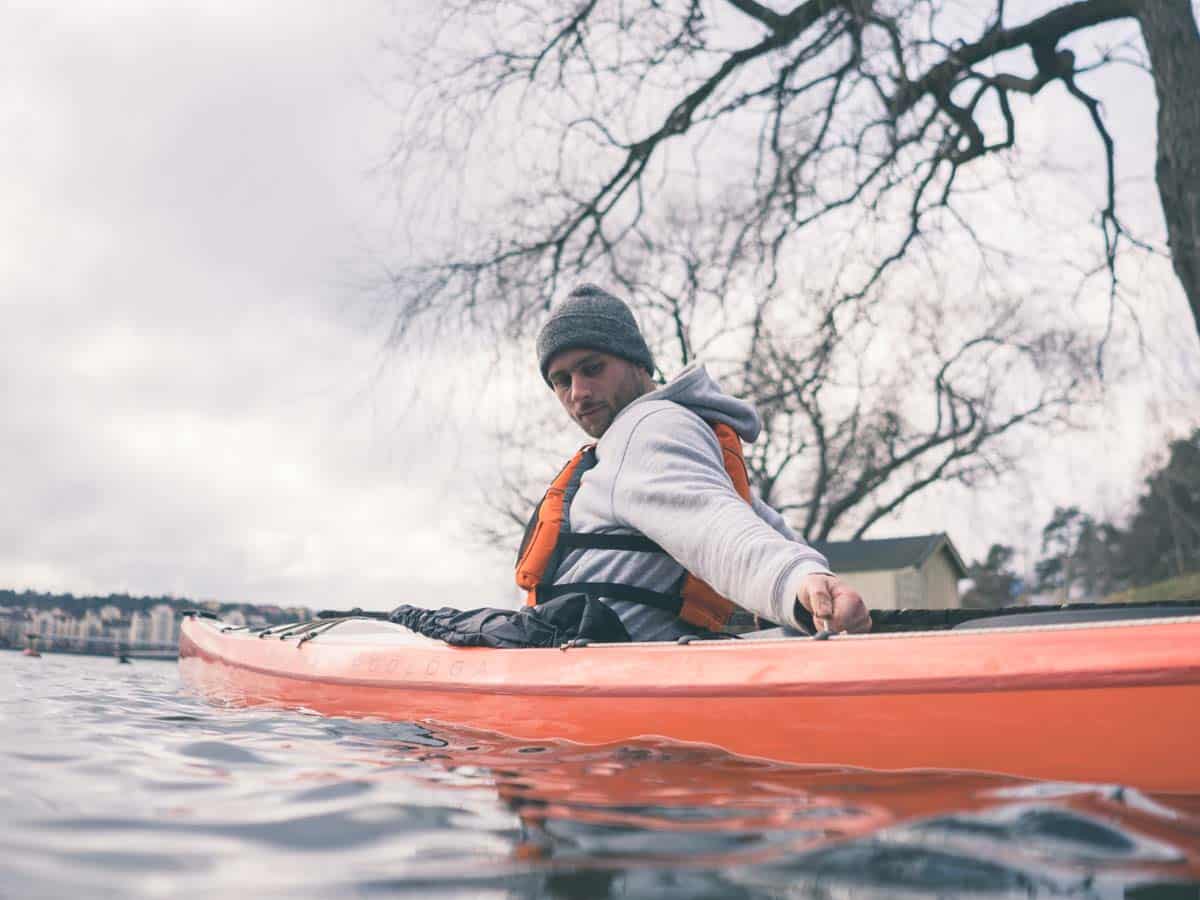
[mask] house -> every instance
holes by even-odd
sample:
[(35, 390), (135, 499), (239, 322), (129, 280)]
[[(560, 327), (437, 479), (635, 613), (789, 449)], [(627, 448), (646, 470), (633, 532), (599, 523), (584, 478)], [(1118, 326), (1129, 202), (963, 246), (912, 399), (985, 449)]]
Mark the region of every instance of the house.
[(832, 570), (862, 595), (868, 608), (885, 609), (912, 608), (956, 608), (961, 606), (957, 583), (967, 576), (966, 568), (959, 554), (945, 533), (900, 538), (811, 543), (828, 558)]

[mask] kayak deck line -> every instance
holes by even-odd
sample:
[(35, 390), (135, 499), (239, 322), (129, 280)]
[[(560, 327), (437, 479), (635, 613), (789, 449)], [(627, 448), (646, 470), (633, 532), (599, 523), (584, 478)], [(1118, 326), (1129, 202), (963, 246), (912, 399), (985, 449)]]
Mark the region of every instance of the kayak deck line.
[[(792, 645), (814, 640), (812, 635), (796, 634), (782, 637), (749, 638), (739, 635), (717, 639), (700, 639), (668, 641), (610, 642), (567, 642), (554, 648), (524, 648), (529, 650), (618, 649), (631, 647), (720, 646), (724, 647), (743, 646), (742, 641), (749, 640), (757, 646), (785, 643)], [(1200, 615), (1180, 615), (1171, 617), (1034, 625), (992, 626), (987, 629), (988, 634), (1108, 629), (1183, 624), (1200, 624)], [(274, 638), (282, 641), (295, 639), (298, 645), (332, 632), (335, 626), (356, 623), (368, 623), (395, 629), (395, 633), (413, 634), (404, 626), (384, 620), (350, 617), (317, 623), (322, 626), (318, 631), (284, 630), (287, 626), (275, 626), (279, 633), (266, 629), (256, 632), (245, 626), (222, 626), (222, 633), (244, 632), (256, 638)], [(956, 637), (977, 633), (974, 629), (935, 629), (878, 633), (825, 633), (824, 639), (847, 642)], [(440, 645), (435, 639), (425, 638), (423, 642)], [(458, 647), (454, 649), (492, 649)]]

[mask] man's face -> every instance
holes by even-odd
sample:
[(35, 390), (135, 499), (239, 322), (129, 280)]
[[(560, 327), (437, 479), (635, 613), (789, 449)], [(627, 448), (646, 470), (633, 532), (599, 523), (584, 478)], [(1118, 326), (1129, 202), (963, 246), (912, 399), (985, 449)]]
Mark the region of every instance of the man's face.
[(601, 351), (579, 348), (564, 351), (553, 357), (548, 368), (548, 379), (558, 399), (570, 417), (592, 438), (601, 437), (621, 410), (635, 399), (654, 388), (648, 374), (634, 363)]

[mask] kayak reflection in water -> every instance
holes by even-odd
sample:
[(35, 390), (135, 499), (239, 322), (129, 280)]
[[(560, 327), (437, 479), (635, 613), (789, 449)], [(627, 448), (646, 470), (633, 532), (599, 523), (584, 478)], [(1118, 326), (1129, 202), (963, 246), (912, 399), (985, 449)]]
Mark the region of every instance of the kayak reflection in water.
[(741, 445), (755, 441), (763, 426), (754, 406), (723, 393), (701, 365), (691, 364), (663, 386), (653, 381), (654, 360), (627, 304), (597, 287), (583, 284), (552, 312), (536, 340), (539, 370), (570, 418), (593, 439), (560, 472), (531, 516), (518, 557), (516, 578), (527, 599), (523, 611), (397, 608), (391, 619), (425, 635), (456, 644), (499, 647), (556, 646), (572, 638), (610, 642), (675, 640), (686, 635), (712, 637), (779, 625), (802, 631), (865, 632), (872, 622), (861, 596), (831, 572), (826, 559), (789, 529), (782, 516), (751, 492)]
[[(1191, 896), (1200, 876), (1200, 811), (1195, 796), (1146, 793), (1103, 785), (1042, 782), (995, 774), (943, 771), (877, 772), (844, 767), (796, 766), (740, 757), (715, 748), (650, 739), (586, 747), (559, 741), (528, 743), (466, 730), (438, 728), (436, 745), (396, 747), (405, 759), (435, 766), (464, 788), (473, 783), (490, 785), (521, 824), (510, 851), (513, 859), (550, 879), (542, 896), (653, 896), (655, 883), (666, 878), (682, 896), (760, 896), (786, 889), (797, 897), (802, 886), (857, 897), (962, 896), (1152, 897), (1155, 889), (1184, 889), (1164, 896)], [(413, 777), (409, 766), (390, 769)]]

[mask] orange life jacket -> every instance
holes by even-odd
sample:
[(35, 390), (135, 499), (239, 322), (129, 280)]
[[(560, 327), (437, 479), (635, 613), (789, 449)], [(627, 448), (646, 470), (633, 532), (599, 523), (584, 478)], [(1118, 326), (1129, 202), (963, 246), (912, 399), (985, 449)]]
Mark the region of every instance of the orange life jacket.
[[(674, 613), (688, 623), (715, 631), (724, 629), (740, 607), (691, 574), (686, 573), (678, 590), (669, 594), (631, 585), (603, 582), (555, 584), (554, 579), (563, 558), (570, 550), (583, 548), (665, 553), (661, 547), (643, 535), (627, 534), (573, 533), (567, 524), (569, 506), (585, 472), (596, 465), (595, 443), (582, 447), (556, 476), (529, 520), (516, 564), (516, 583), (526, 592), (526, 604), (531, 606), (568, 593), (588, 593), (599, 596), (645, 603)], [(736, 491), (747, 503), (751, 502), (750, 486), (740, 438), (731, 426), (723, 423), (710, 423), (720, 444), (724, 466)]]

